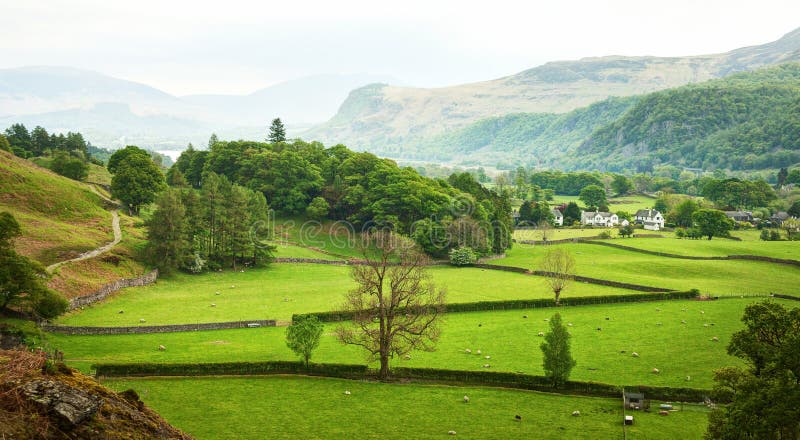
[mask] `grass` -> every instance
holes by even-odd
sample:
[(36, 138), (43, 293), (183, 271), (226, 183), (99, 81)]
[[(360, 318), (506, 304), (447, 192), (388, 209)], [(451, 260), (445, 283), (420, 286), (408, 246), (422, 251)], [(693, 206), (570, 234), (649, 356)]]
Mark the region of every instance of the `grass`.
[[(273, 376), (252, 378), (175, 378), (120, 380), (105, 380), (104, 384), (116, 390), (135, 389), (146, 404), (156, 410), (171, 423), (199, 439), (234, 438), (248, 439), (285, 438), (325, 439), (330, 438), (445, 438), (450, 430), (457, 431), (457, 438), (505, 438), (578, 439), (619, 438), (622, 433), (622, 411), (619, 399), (567, 396), (533, 392), (476, 387), (456, 387), (410, 384), (371, 383), (322, 378)], [(653, 413), (635, 413), (636, 424), (628, 428), (629, 438), (667, 439), (672, 438), (700, 438), (705, 429), (708, 412), (702, 407), (688, 406), (666, 418)], [(469, 405), (462, 402), (464, 394), (470, 397)], [(570, 416), (575, 409), (581, 412), (581, 417)], [(520, 423), (513, 418), (517, 414), (523, 418)]]
[(285, 244), (299, 244), (322, 249), (345, 258), (361, 258), (362, 256), (355, 245), (359, 235), (343, 222), (334, 222), (326, 220), (321, 222), (306, 219), (302, 217), (275, 218), (275, 232), (276, 240)]
[[(656, 200), (654, 199), (639, 195), (630, 195), (628, 196), (608, 198), (609, 206), (612, 212), (625, 211), (633, 214), (640, 209), (651, 209)], [(574, 202), (581, 206), (584, 204), (579, 200), (578, 196), (556, 195), (550, 205), (558, 205), (566, 203)]]
[[(544, 309), (448, 314), (436, 352), (413, 352), (411, 360), (395, 359), (392, 365), (483, 371), (483, 365), (489, 362), (491, 371), (507, 371), (543, 375), (539, 333), (548, 331), (547, 319), (558, 310), (565, 322), (571, 323), (572, 351), (577, 363), (571, 377), (576, 380), (602, 382), (623, 385), (654, 385), (711, 389), (713, 369), (740, 364), (740, 360), (727, 355), (726, 348), (732, 334), (741, 328), (740, 318), (746, 306), (756, 299), (728, 299), (715, 301), (673, 301), (653, 303), (636, 303)], [(155, 334), (84, 336), (48, 335), (49, 344), (63, 351), (69, 364), (86, 371), (96, 362), (215, 362), (281, 360), (295, 360), (296, 356), (285, 345), (285, 327)], [(365, 362), (364, 352), (356, 347), (341, 345), (331, 333), (337, 324), (328, 324), (312, 362), (361, 364)], [(158, 351), (158, 345), (166, 345), (167, 351)], [(650, 372), (654, 367), (662, 372), (657, 375)], [(633, 350), (639, 354), (638, 359), (631, 356)], [(791, 307), (797, 304), (781, 301)], [(715, 335), (720, 342), (711, 341)]]
[[(575, 273), (579, 275), (617, 281), (679, 290), (698, 289), (704, 294), (725, 295), (730, 294), (741, 295), (746, 294), (791, 293), (800, 282), (800, 268), (772, 263), (748, 261), (703, 261), (685, 260), (648, 255), (626, 250), (616, 249), (596, 245), (577, 243), (545, 246), (539, 245), (524, 245), (518, 244), (506, 252), (506, 258), (492, 260), (489, 264), (504, 265), (527, 268), (537, 268), (546, 250), (556, 246), (563, 247), (571, 252), (576, 260)], [(614, 242), (628, 243), (627, 239)], [(663, 243), (675, 243), (666, 239)]]
[(645, 238), (630, 238), (632, 239), (614, 240), (612, 243), (653, 251), (690, 256), (717, 256), (740, 255), (754, 255), (788, 259), (800, 259), (800, 242), (778, 241), (736, 241), (723, 239), (699, 240), (668, 238), (661, 239)]
[[(156, 285), (126, 289), (99, 303), (61, 317), (58, 323), (70, 325), (115, 326), (139, 325), (139, 319), (145, 319), (148, 325), (180, 323), (213, 322), (259, 319), (291, 320), (292, 314), (335, 310), (340, 308), (345, 293), (355, 287), (349, 275), (349, 268), (345, 266), (276, 263), (266, 268), (236, 272), (231, 271), (199, 275), (177, 274), (167, 278), (161, 278)], [(475, 268), (458, 268), (447, 266), (435, 266), (428, 269), (436, 286), (446, 289), (448, 302), (469, 302), (489, 300), (548, 298), (552, 296), (544, 278)], [(594, 285), (574, 284), (570, 290), (570, 295), (581, 296), (612, 295), (632, 292), (626, 290)]]
[(305, 258), (327, 260), (343, 260), (341, 258), (311, 249), (299, 246), (282, 243), (274, 244), (277, 248), (275, 253), (275, 257), (292, 258)]
[[(617, 233), (617, 228), (582, 228), (578, 229), (566, 228), (550, 229), (547, 233), (549, 241), (576, 238), (591, 237), (595, 237), (605, 231), (607, 231), (614, 235)], [(512, 234), (512, 238), (518, 241), (529, 240), (534, 241), (538, 241), (542, 240), (541, 232), (535, 229), (515, 229)]]

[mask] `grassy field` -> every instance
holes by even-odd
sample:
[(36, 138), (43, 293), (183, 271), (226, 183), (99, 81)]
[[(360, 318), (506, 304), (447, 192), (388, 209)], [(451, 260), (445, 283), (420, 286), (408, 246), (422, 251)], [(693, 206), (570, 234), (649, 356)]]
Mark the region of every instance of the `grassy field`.
[[(548, 240), (552, 241), (565, 239), (591, 237), (595, 237), (605, 231), (609, 232), (613, 236), (617, 236), (617, 228), (583, 228), (579, 229), (565, 228), (552, 229), (547, 232)], [(534, 241), (538, 241), (542, 240), (541, 232), (535, 229), (515, 229), (512, 234), (512, 238), (518, 241), (529, 240)]]
[(284, 243), (276, 243), (275, 257), (292, 258), (305, 258), (325, 260), (343, 260), (340, 257), (334, 256), (308, 248)]
[[(638, 209), (651, 209), (656, 200), (654, 199), (639, 195), (630, 195), (632, 196), (627, 196), (612, 198), (608, 200), (611, 212), (624, 211), (634, 214)], [(574, 202), (581, 206), (584, 204), (579, 200), (578, 196), (556, 195), (550, 205), (559, 205), (565, 203)]]
[(361, 255), (355, 245), (358, 239), (358, 234), (344, 223), (327, 221), (320, 222), (312, 221), (299, 217), (275, 218), (275, 240), (289, 245), (294, 244), (319, 248), (346, 258), (361, 258)]
[[(576, 380), (601, 382), (624, 385), (655, 385), (702, 388), (711, 388), (713, 369), (741, 363), (727, 354), (725, 348), (734, 332), (741, 328), (740, 318), (745, 307), (757, 299), (726, 299), (715, 301), (677, 301), (566, 307), (559, 310), (573, 337), (573, 354), (578, 363), (571, 377)], [(98, 336), (69, 336), (52, 334), (47, 337), (50, 345), (63, 351), (69, 364), (86, 371), (95, 362), (219, 362), (273, 360), (296, 360), (295, 356), (285, 345), (285, 327), (154, 334)], [(436, 352), (414, 352), (410, 360), (395, 359), (393, 365), (481, 371), (488, 362), (491, 371), (507, 371), (543, 375), (539, 333), (549, 330), (545, 318), (550, 318), (556, 309), (523, 310), (450, 314), (446, 318)], [(329, 324), (312, 361), (331, 363), (365, 363), (364, 353), (356, 347), (341, 345), (331, 333), (337, 324)], [(158, 351), (158, 345), (166, 345), (167, 351)], [(652, 373), (653, 367), (662, 371), (657, 375)], [(635, 351), (640, 355), (637, 359), (630, 354)], [(788, 307), (797, 304), (783, 301)]]
[[(354, 287), (349, 275), (349, 268), (345, 266), (276, 263), (266, 268), (236, 272), (229, 271), (199, 275), (177, 274), (169, 278), (161, 278), (156, 285), (125, 289), (102, 302), (59, 318), (58, 323), (69, 325), (115, 326), (138, 325), (141, 318), (149, 325), (175, 323), (213, 322), (253, 319), (267, 319), (290, 320), (291, 314), (334, 310), (340, 307), (345, 293)], [(552, 296), (544, 278), (475, 268), (457, 268), (449, 266), (433, 266), (429, 270), (434, 283), (447, 291), (448, 302), (470, 302), (488, 300), (548, 298)], [(594, 285), (575, 284), (569, 288), (570, 295), (579, 296), (613, 295), (632, 292), (627, 290)]]
[(641, 249), (680, 255), (697, 256), (754, 255), (788, 259), (800, 259), (800, 242), (778, 241), (761, 241), (757, 242), (747, 241), (736, 241), (723, 239), (703, 240), (695, 240), (671, 238), (658, 239), (648, 238), (628, 238), (620, 240), (612, 240), (611, 243), (634, 247)]
[[(171, 423), (200, 439), (235, 438), (245, 439), (284, 438), (324, 439), (335, 438), (410, 438), (421, 439), (446, 438), (449, 430), (457, 431), (457, 438), (609, 439), (622, 437), (622, 411), (619, 399), (566, 396), (523, 391), (475, 387), (458, 387), (361, 382), (322, 378), (272, 376), (255, 378), (191, 378), (108, 380), (103, 384), (120, 391), (131, 388), (137, 391), (144, 402), (162, 415)], [(636, 423), (628, 428), (628, 439), (700, 438), (706, 427), (707, 411), (704, 407), (687, 406), (666, 418), (655, 413), (635, 413)], [(469, 405), (462, 402), (464, 394), (470, 397)], [(581, 412), (580, 418), (570, 415), (576, 410)], [(515, 414), (522, 417), (521, 423), (515, 420)]]
[[(507, 257), (490, 261), (490, 264), (505, 265), (531, 269), (537, 267), (547, 249), (557, 246), (570, 250), (576, 260), (575, 273), (580, 275), (630, 283), (680, 290), (696, 288), (707, 294), (724, 295), (731, 294), (740, 295), (747, 294), (788, 293), (797, 292), (797, 287), (800, 283), (800, 268), (772, 263), (747, 261), (698, 261), (669, 258), (648, 255), (626, 250), (616, 249), (596, 245), (576, 243), (546, 246), (518, 244), (506, 252)], [(680, 240), (671, 241), (664, 238), (664, 243), (672, 244)], [(629, 243), (628, 239), (616, 241), (622, 244)]]

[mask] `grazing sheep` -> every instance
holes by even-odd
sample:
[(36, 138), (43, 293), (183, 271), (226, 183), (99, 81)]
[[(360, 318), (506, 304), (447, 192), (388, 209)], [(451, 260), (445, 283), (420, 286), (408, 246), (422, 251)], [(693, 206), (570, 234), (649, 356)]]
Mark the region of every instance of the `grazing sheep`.
[(523, 418), (519, 415), (515, 415), (515, 420), (517, 421), (521, 421), (522, 419)]
[(485, 356), (485, 359), (488, 359), (486, 360), (491, 359), (491, 356), (487, 356), (489, 355)]
[(631, 356), (634, 357), (638, 358), (639, 356), (639, 354), (638, 353), (634, 351), (635, 352), (632, 352)]
[(349, 390), (345, 390), (344, 393), (344, 395), (351, 395), (351, 392)]
[(211, 303), (210, 307), (211, 306), (212, 307), (216, 307), (216, 304), (215, 303)]
[(470, 401), (469, 397), (465, 395), (464, 394), (463, 401), (465, 403), (469, 403)]
[(122, 314), (124, 313), (124, 310), (118, 310), (120, 311), (117, 313)]
[(490, 368), (490, 364), (485, 364), (484, 363), (483, 368)]
[(142, 323), (146, 322), (145, 319), (141, 318), (140, 318), (139, 322)]
[(691, 381), (691, 376), (686, 376), (686, 381), (688, 381), (686, 382)]
[(231, 285), (230, 288), (233, 289), (235, 288), (235, 285)]
[(467, 349), (464, 351), (468, 354), (471, 354), (472, 353), (471, 349), (467, 348), (469, 349)]
[(570, 327), (571, 327), (574, 325), (571, 323), (566, 324)]
[(684, 308), (680, 310), (683, 312), (686, 312), (688, 310)]
[(657, 368), (653, 368), (652, 371), (652, 373), (656, 374), (660, 374), (660, 370)]
[(549, 322), (549, 319), (548, 318), (544, 318), (544, 322)]
[(165, 351), (166, 349), (167, 348), (163, 345), (159, 345), (158, 350), (161, 351)]
[(476, 352), (477, 355), (481, 355), (481, 351), (479, 348)]
[(217, 291), (216, 290), (215, 295), (220, 295), (220, 293), (221, 292)]
[(704, 311), (702, 310), (701, 309), (700, 314), (704, 314)]
[(452, 430), (450, 430), (449, 432), (448, 430), (448, 435), (456, 435), (456, 431)]
[(708, 327), (708, 324), (703, 324), (704, 327)]
[(715, 336), (710, 339), (714, 342), (719, 342), (719, 338)]
[(686, 324), (686, 321), (685, 320), (681, 320), (681, 324)]
[(410, 360), (411, 358), (412, 357), (408, 354), (406, 354), (405, 356), (404, 354), (404, 359), (406, 360)]
[(572, 416), (580, 416), (580, 411), (576, 410), (572, 412)]
[(541, 337), (543, 337), (545, 334), (542, 332), (538, 332), (538, 336)]

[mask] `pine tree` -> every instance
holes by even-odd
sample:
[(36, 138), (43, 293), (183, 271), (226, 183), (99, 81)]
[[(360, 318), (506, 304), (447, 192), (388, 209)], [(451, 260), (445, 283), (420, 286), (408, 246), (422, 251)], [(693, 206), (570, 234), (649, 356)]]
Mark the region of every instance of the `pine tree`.
[(156, 201), (156, 209), (148, 223), (149, 230), (147, 254), (152, 263), (162, 271), (168, 273), (183, 266), (191, 254), (191, 244), (187, 238), (188, 228), (181, 193), (178, 189), (170, 188), (160, 195)]
[(543, 368), (545, 372), (545, 376), (549, 379), (554, 387), (558, 387), (564, 384), (568, 380), (571, 370), (575, 367), (576, 362), (572, 357), (570, 350), (570, 340), (571, 336), (562, 322), (560, 314), (556, 313), (550, 320), (550, 330), (545, 336), (545, 340), (540, 346), (544, 356), (543, 363)]
[(286, 136), (285, 127), (279, 117), (273, 120), (269, 130), (269, 135), (267, 140), (272, 143), (283, 142), (286, 140)]

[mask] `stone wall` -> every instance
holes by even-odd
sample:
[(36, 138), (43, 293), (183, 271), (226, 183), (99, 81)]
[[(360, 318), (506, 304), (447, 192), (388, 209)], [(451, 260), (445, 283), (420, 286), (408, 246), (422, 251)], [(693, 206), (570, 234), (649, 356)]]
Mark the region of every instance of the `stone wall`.
[(260, 327), (272, 327), (276, 326), (276, 320), (251, 320), (249, 321), (221, 322), (217, 323), (180, 324), (170, 325), (148, 326), (112, 327), (87, 327), (54, 325), (46, 324), (41, 326), (41, 329), (47, 332), (71, 335), (100, 335), (133, 334), (158, 333), (180, 332), (245, 328)]
[(106, 284), (96, 291), (91, 294), (71, 299), (69, 307), (70, 310), (88, 305), (104, 299), (110, 294), (123, 288), (148, 285), (156, 281), (158, 274), (158, 270), (156, 269), (142, 276), (135, 278), (118, 280), (114, 282)]

